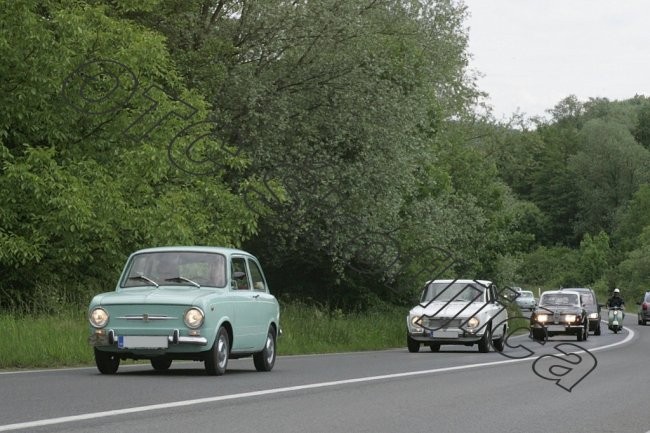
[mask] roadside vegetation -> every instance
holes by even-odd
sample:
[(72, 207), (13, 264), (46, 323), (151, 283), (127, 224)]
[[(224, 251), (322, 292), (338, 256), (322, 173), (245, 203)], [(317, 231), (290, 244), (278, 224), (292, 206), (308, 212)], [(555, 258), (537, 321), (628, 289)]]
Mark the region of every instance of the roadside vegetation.
[[(407, 308), (393, 307), (354, 313), (345, 313), (339, 309), (333, 309), (300, 303), (282, 303), (281, 324), (284, 335), (278, 339), (278, 355), (285, 355), (325, 353), (372, 350), (405, 347), (405, 320)], [(89, 331), (84, 311), (67, 311), (62, 313), (43, 315), (29, 315), (10, 313), (0, 314), (0, 327), (3, 331), (3, 337), (0, 341), (0, 369), (47, 368), (71, 366), (94, 365), (93, 351), (87, 340)]]
[[(648, 286), (650, 266), (650, 99), (640, 94), (623, 101), (592, 98), (582, 102), (570, 94), (548, 110), (547, 118), (529, 118), (520, 114), (499, 122), (484, 109), (475, 72), (468, 69), (467, 11), (461, 2), (452, 0), (308, 1), (261, 0), (239, 1), (174, 0), (58, 1), (27, 0), (7, 3), (1, 10), (0, 72), (0, 323), (16, 333), (0, 339), (2, 365), (18, 366), (84, 362), (82, 310), (95, 292), (112, 290), (128, 253), (141, 248), (166, 245), (208, 245), (242, 247), (260, 258), (274, 295), (292, 300), (286, 311), (284, 354), (401, 346), (402, 316), (422, 283), (436, 276), (489, 279), (500, 285), (526, 288), (593, 287), (602, 300), (617, 286), (630, 306)], [(69, 341), (53, 340), (51, 326), (74, 330)], [(37, 335), (48, 350), (33, 349), (28, 342)]]

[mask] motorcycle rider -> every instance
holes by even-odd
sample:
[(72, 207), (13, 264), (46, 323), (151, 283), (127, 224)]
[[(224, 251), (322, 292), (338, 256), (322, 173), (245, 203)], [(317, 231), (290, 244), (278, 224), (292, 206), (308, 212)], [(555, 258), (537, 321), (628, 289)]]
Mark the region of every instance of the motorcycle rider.
[[(622, 329), (622, 322), (625, 316), (624, 310), (625, 306), (624, 300), (620, 295), (620, 290), (617, 288), (615, 288), (612, 295), (608, 300), (606, 306), (609, 310), (608, 315), (608, 328), (616, 333)], [(619, 313), (612, 308), (620, 307), (620, 317), (616, 317), (615, 313)], [(618, 323), (615, 326), (614, 323)]]
[(620, 290), (617, 288), (615, 288), (612, 295), (608, 300), (606, 306), (608, 308), (615, 307), (624, 308), (625, 304), (625, 303), (623, 299), (620, 295)]

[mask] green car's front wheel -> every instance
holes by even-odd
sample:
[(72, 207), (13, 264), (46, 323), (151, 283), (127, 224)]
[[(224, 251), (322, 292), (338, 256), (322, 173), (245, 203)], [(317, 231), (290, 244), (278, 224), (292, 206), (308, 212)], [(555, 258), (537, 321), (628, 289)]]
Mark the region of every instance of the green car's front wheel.
[(225, 373), (228, 361), (230, 348), (229, 343), (229, 338), (227, 330), (223, 327), (220, 327), (214, 343), (205, 360), (205, 368), (208, 374), (218, 376), (222, 375)]
[(164, 357), (161, 357), (157, 358), (151, 358), (150, 362), (155, 371), (165, 371), (169, 369), (172, 363), (172, 360), (168, 358)]
[(99, 371), (103, 374), (115, 374), (119, 368), (120, 360), (116, 354), (109, 352), (99, 350), (96, 348), (94, 348), (94, 354), (96, 365)]

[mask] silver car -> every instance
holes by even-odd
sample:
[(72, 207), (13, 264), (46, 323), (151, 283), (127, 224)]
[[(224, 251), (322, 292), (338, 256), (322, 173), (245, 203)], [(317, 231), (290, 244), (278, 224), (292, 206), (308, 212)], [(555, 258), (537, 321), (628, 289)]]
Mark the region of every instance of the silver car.
[(497, 287), (491, 281), (463, 279), (464, 280), (435, 280), (426, 282), (419, 304), (411, 309), (407, 317), (407, 345), (409, 352), (418, 352), (422, 344), (428, 345), (433, 352), (439, 351), (441, 345), (462, 345), (469, 346), (478, 345), (479, 352), (489, 352), (490, 345), (497, 351), (503, 351), (508, 325), (506, 307), (500, 302)]

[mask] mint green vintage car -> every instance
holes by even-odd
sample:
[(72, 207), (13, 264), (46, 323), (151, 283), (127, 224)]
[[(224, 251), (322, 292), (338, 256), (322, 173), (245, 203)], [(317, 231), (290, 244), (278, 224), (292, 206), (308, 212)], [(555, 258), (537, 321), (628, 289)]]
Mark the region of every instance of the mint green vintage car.
[(115, 290), (95, 296), (90, 303), (88, 313), (91, 330), (89, 341), (93, 347), (97, 369), (104, 374), (116, 374), (121, 359), (149, 359), (154, 370), (168, 370), (173, 360), (188, 360), (203, 361), (208, 375), (223, 375), (229, 359), (252, 356), (257, 371), (271, 371), (276, 360), (276, 338), (281, 334), (278, 302), (270, 292), (259, 262), (254, 256), (242, 250), (212, 247), (183, 247), (151, 248), (137, 251), (130, 255)]

